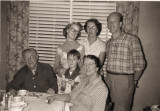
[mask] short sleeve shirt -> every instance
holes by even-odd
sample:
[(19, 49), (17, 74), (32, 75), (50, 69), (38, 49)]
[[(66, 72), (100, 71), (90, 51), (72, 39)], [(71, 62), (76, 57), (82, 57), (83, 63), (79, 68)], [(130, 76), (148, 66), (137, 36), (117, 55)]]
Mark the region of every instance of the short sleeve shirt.
[(98, 36), (97, 39), (94, 43), (93, 42), (90, 46), (88, 39), (86, 38), (82, 40), (79, 41), (79, 43), (85, 47), (85, 55), (89, 55), (88, 54), (97, 56), (98, 57), (100, 56), (98, 55), (102, 52), (105, 52), (106, 50), (106, 45), (104, 41), (102, 41)]

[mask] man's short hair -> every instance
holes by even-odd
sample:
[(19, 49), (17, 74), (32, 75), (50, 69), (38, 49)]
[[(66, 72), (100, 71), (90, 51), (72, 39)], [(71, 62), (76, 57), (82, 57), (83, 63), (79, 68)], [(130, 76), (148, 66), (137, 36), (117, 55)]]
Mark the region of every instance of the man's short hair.
[(79, 59), (80, 59), (80, 55), (81, 56), (79, 52), (80, 51), (75, 50), (77, 49), (74, 49), (70, 50), (67, 54), (67, 58), (71, 55), (75, 56)]
[(32, 52), (36, 54), (34, 55), (37, 55), (37, 51), (36, 50), (32, 48), (29, 48), (22, 51), (22, 56), (23, 58), (26, 52)]
[(123, 17), (121, 13), (117, 12), (112, 12), (112, 14), (111, 12), (107, 18), (107, 22), (109, 18), (109, 17), (113, 15), (117, 15), (119, 18), (119, 22), (123, 22)]

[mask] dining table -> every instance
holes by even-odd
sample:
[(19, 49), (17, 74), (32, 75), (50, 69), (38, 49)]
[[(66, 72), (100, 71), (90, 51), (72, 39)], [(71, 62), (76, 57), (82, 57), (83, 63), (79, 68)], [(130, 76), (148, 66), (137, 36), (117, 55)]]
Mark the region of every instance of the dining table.
[(47, 96), (51, 96), (50, 94), (44, 93), (34, 93), (35, 96), (31, 97), (33, 96), (24, 96), (24, 100), (27, 102), (27, 106), (25, 107), (24, 107), (23, 111), (64, 111), (65, 107), (65, 102), (61, 101), (54, 101), (50, 104), (48, 104), (48, 102), (46, 100)]
[[(32, 93), (32, 96), (30, 95), (23, 96), (23, 100), (25, 104), (22, 109), (21, 111), (69, 111), (69, 109), (65, 106), (67, 106), (65, 102), (61, 101), (54, 101), (51, 103), (49, 105), (46, 99), (49, 96), (51, 96), (51, 94), (44, 93), (34, 92), (29, 92)], [(0, 107), (0, 111), (7, 111), (3, 109), (5, 108), (4, 107), (4, 106), (1, 105)], [(9, 109), (10, 110), (7, 110), (8, 111), (13, 111)]]

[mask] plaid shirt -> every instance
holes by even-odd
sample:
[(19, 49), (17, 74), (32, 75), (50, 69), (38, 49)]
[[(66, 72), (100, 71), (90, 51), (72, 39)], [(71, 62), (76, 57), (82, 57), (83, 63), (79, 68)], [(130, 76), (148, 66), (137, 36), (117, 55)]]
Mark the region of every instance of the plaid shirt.
[(138, 38), (132, 35), (128, 34), (124, 32), (122, 32), (121, 37), (119, 37), (115, 39), (111, 38), (107, 43), (106, 47), (107, 63), (107, 70), (119, 73), (125, 73), (130, 74), (135, 72), (136, 71), (142, 71), (144, 69), (146, 64), (145, 63), (144, 56), (142, 50), (142, 48), (140, 42)]
[(73, 90), (70, 94), (71, 96), (71, 101), (74, 105), (71, 107), (71, 111), (104, 111), (105, 109), (106, 101), (108, 94), (108, 90), (106, 86), (102, 80), (101, 76), (100, 76), (97, 78), (91, 83), (87, 85), (86, 83), (88, 82), (88, 77), (84, 77), (78, 85)]

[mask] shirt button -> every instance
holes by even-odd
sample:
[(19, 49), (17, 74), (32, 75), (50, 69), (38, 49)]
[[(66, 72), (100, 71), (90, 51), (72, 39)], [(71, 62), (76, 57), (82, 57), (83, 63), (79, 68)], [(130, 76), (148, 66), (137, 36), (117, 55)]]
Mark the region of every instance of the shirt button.
[(35, 77), (31, 78), (34, 79), (34, 78)]
[(36, 88), (36, 86), (33, 87)]

